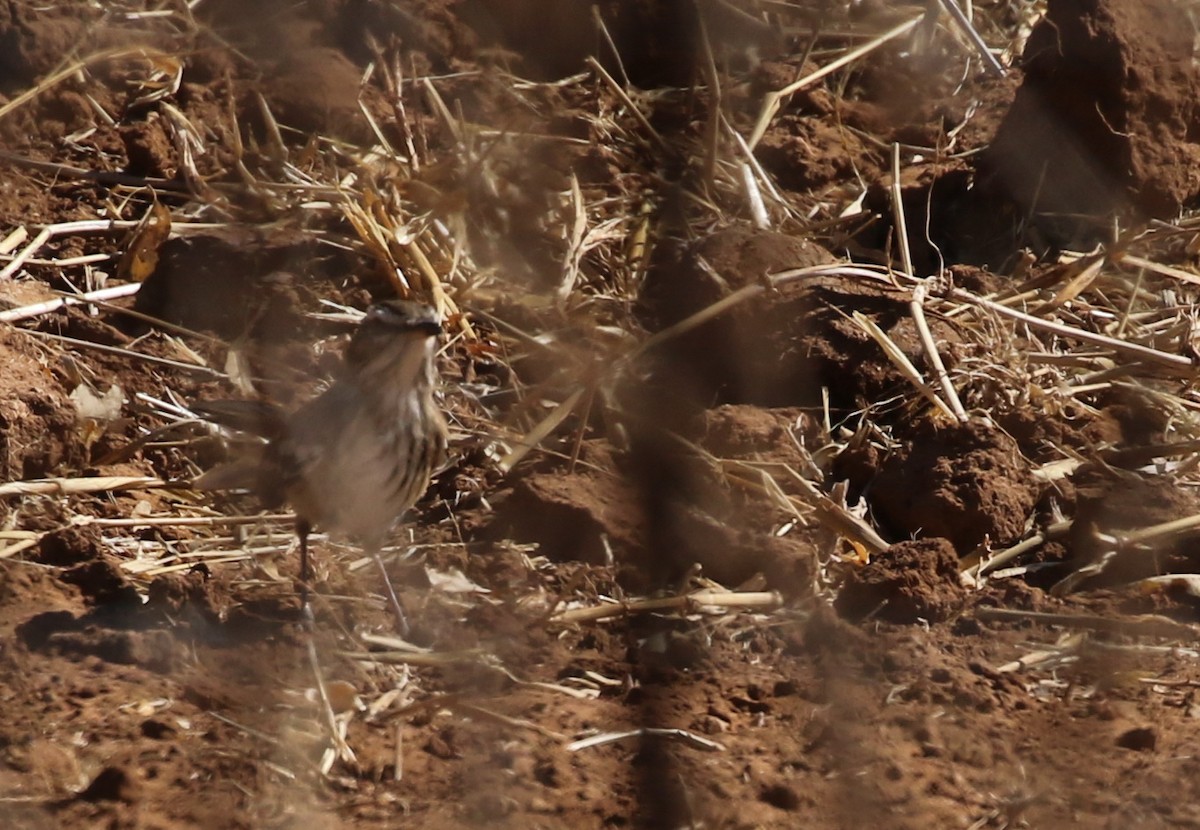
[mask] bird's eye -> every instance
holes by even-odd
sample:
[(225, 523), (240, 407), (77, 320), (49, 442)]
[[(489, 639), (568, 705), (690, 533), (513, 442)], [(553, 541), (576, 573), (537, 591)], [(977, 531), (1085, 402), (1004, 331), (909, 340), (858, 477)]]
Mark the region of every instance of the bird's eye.
[(385, 324), (390, 327), (402, 327), (408, 322), (409, 316), (399, 309), (390, 304), (380, 303), (370, 307), (365, 319)]

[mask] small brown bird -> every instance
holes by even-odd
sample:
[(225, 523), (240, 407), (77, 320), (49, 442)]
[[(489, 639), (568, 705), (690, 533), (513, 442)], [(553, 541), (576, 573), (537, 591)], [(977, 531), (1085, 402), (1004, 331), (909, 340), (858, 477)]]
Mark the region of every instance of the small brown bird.
[(427, 488), (432, 474), (444, 461), (447, 443), (446, 423), (434, 398), (437, 377), (434, 359), (436, 338), (443, 330), (437, 312), (424, 304), (395, 300), (372, 305), (355, 332), (345, 353), (343, 370), (332, 386), (289, 416), (270, 403), (251, 401), (212, 401), (192, 406), (197, 415), (219, 425), (258, 435), (267, 441), (261, 452), (211, 470), (195, 481), (197, 489), (247, 488), (257, 493), (266, 508), (274, 509), (286, 501), (294, 508), (301, 555), (302, 609), (308, 614), (307, 595), (309, 572), (307, 537), (314, 526), (358, 539), (378, 564), (401, 635), (407, 636), (409, 628), (405, 613), (391, 583), (379, 552), (386, 535)]

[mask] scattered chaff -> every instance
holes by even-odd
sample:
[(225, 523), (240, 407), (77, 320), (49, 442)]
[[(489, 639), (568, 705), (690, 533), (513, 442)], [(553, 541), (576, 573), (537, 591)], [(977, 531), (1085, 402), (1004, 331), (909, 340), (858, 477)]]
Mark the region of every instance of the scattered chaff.
[(796, 483), (802, 487), (814, 501), (814, 505), (820, 521), (840, 535), (861, 545), (868, 553), (877, 554), (891, 546), (867, 521), (857, 516), (845, 507), (821, 491), (812, 483), (798, 473), (789, 469)]
[[(564, 93), (585, 91), (589, 109), (570, 112), (589, 137), (552, 137), (617, 152), (634, 145), (649, 170), (621, 169), (621, 182), (612, 186), (572, 173), (537, 228), (557, 244), (547, 294), (531, 300), (525, 287), (473, 261), (475, 236), (499, 235), (462, 206), (474, 187), (490, 198), (526, 182), (506, 179), (489, 166), (492, 153), (535, 162), (533, 131), (468, 121), (459, 90), (431, 77), (404, 77), (399, 50), (374, 66), (395, 113), (393, 121), (359, 101), (377, 147), (358, 147), (322, 136), (300, 144), (260, 96), (263, 136), (234, 124), (232, 182), (200, 174), (208, 134), (168, 100), (181, 77), (181, 61), (154, 63), (132, 100), (157, 109), (180, 156), (180, 179), (168, 181), (13, 157), (0, 159), (45, 174), (119, 186), (116, 217), (140, 214), (147, 189), (172, 191), (171, 204), (192, 200), (174, 219), (222, 208), (221, 199), (235, 190), (260, 214), (287, 224), (293, 207), (307, 233), (342, 252), (373, 260), (394, 289), (432, 302), (445, 312), (454, 338), (444, 353), (449, 362), (459, 347), (514, 379), (500, 391), (520, 401), (508, 410), (487, 400), (495, 390), (447, 371), (446, 393), (457, 443), (507, 447), (487, 457), (507, 473), (535, 447), (573, 462), (602, 418), (614, 445), (623, 425), (606, 381), (657, 346), (771, 290), (817, 275), (872, 282), (907, 302), (935, 379), (925, 380), (887, 336), (876, 337), (943, 416), (987, 418), (1026, 407), (1041, 419), (1063, 419), (1098, 410), (1107, 394), (1128, 394), (1168, 375), (1173, 385), (1148, 404), (1170, 422), (1162, 441), (1146, 447), (1048, 447), (1034, 475), (1042, 482), (1058, 483), (1086, 467), (1154, 465), (1156, 472), (1194, 483), (1199, 398), (1191, 386), (1195, 368), (1194, 287), (1200, 280), (1183, 260), (1155, 261), (1153, 233), (1137, 238), (1139, 255), (1113, 251), (1075, 260), (1040, 283), (1015, 276), (1021, 290), (979, 298), (961, 289), (939, 296), (940, 280), (915, 273), (901, 199), (898, 145), (893, 166), (894, 216), (903, 274), (863, 265), (824, 266), (774, 274), (639, 342), (631, 324), (597, 378), (569, 367), (544, 386), (523, 389), (518, 350), (553, 353), (568, 339), (516, 334), (500, 322), (480, 328), (499, 331), (491, 341), (476, 341), (462, 308), (479, 309), (476, 321), (504, 304), (521, 306), (514, 318), (542, 320), (543, 302), (591, 335), (626, 325), (659, 241), (670, 233), (700, 239), (713, 227), (743, 221), (841, 244), (862, 235), (866, 181), (818, 194), (800, 194), (777, 186), (752, 153), (787, 97), (935, 17), (927, 4), (924, 16), (909, 20), (767, 97), (749, 143), (741, 138), (747, 122), (726, 111), (718, 65), (705, 39), (704, 91), (691, 90), (695, 132), (660, 134), (655, 92), (640, 93), (593, 61), (587, 73), (545, 86)], [(858, 424), (840, 425), (824, 389), (826, 445), (806, 456), (800, 467), (711, 458), (723, 481), (788, 518), (785, 527), (817, 525), (849, 541), (863, 559), (888, 547), (871, 516), (846, 505), (843, 488), (825, 486), (832, 459)], [(195, 541), (140, 533), (105, 535), (110, 549), (131, 556), (121, 567), (143, 577), (279, 551), (288, 534), (263, 532), (259, 548), (220, 528), (291, 522), (290, 515), (174, 518), (147, 499), (127, 518), (75, 520), (106, 530), (178, 527), (197, 534)], [(376, 650), (339, 653), (361, 671), (408, 679), (407, 666), (443, 668), (456, 663), (502, 671), (517, 684), (584, 699), (622, 687), (625, 679), (590, 675), (585, 688), (515, 679), (486, 652), (436, 652), (389, 638), (346, 632)], [(772, 592), (701, 590), (676, 597), (595, 603), (601, 591), (591, 584), (568, 595), (587, 605), (550, 616), (550, 623), (567, 624), (637, 613), (691, 614), (776, 608), (781, 598)], [(98, 221), (17, 228), (0, 239), (0, 265), (8, 277), (43, 266), (84, 269), (110, 254), (39, 260), (61, 234), (125, 231), (132, 222)], [(94, 493), (172, 487), (172, 482), (132, 477), (107, 487), (104, 479), (15, 482), (0, 487), (0, 495)], [(679, 202), (705, 214), (664, 228), (658, 150), (667, 148), (695, 162), (678, 190)], [(352, 764), (343, 710), (322, 678), (311, 639), (308, 644), (333, 753), (324, 759), (326, 773), (337, 756)], [(1071, 527), (1063, 520), (982, 562), (970, 563), (966, 576), (981, 580)], [(453, 698), (435, 696), (420, 704), (562, 740), (554, 731)], [(598, 736), (571, 744), (572, 750), (628, 738), (672, 738), (711, 751), (722, 746), (679, 729), (644, 729)], [(926, 317), (951, 316), (966, 342), (953, 371), (947, 371)], [(1194, 529), (1188, 518), (1107, 540), (1115, 546), (1156, 544)], [(192, 333), (178, 362), (117, 351), (175, 372), (206, 371)], [(135, 405), (137, 434), (164, 438), (141, 423), (144, 418), (187, 418), (167, 389), (151, 412)], [(0, 319), (28, 319), (65, 305), (102, 300), (98, 291), (2, 313)], [(868, 403), (857, 416), (873, 447), (889, 447), (888, 428)], [(522, 106), (536, 106), (521, 94), (538, 85), (496, 72), (487, 76)], [(447, 570), (442, 585), (457, 592), (456, 602), (483, 602), (469, 581)], [(1139, 588), (1196, 590), (1194, 574), (1146, 579)], [(517, 599), (511, 607), (549, 609), (561, 582)], [(387, 714), (411, 703), (411, 692), (390, 688), (371, 704)], [(36, 545), (40, 536), (0, 535), (0, 559)], [(408, 118), (404, 99), (423, 94), (432, 118)], [(121, 115), (98, 95), (92, 104), (107, 124)], [(1022, 666), (1049, 666), (1062, 652), (1028, 656)], [(568, 427), (577, 431), (567, 450), (549, 440)], [(173, 234), (218, 226), (177, 220)], [(771, 2), (771, 15), (797, 14), (795, 4)], [(396, 731), (394, 776), (402, 774), (401, 733)], [(970, 25), (965, 30), (986, 61), (992, 56)], [(758, 630), (763, 616), (742, 616), (743, 630)], [(1087, 629), (1074, 618), (1034, 621)], [(564, 563), (538, 562), (536, 568), (555, 575)], [(822, 62), (838, 56), (823, 45), (814, 53)], [(147, 445), (135, 438), (128, 446), (133, 457)], [(863, 43), (858, 31), (836, 43)], [(324, 154), (329, 167), (305, 164)], [(1185, 219), (1172, 232), (1196, 228)], [(1138, 268), (1136, 281), (1118, 269)], [(264, 562), (267, 578), (282, 578)]]
[(1125, 254), (1115, 259), (1116, 264), (1127, 267), (1144, 269), (1178, 281), (1194, 285), (1200, 285), (1200, 275), (1178, 268), (1155, 262), (1146, 258)]
[(463, 664), (490, 667), (490, 656), (480, 650), (473, 650), (433, 652), (427, 650), (410, 651), (407, 647), (403, 650), (381, 651), (342, 651), (338, 654), (346, 658), (367, 663), (376, 663), (390, 665), (406, 665), (430, 667), (443, 667)]

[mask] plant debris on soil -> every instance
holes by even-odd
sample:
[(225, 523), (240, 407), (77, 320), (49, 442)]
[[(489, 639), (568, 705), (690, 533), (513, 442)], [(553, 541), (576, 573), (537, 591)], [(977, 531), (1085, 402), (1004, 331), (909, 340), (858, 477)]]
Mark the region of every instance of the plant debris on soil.
[[(1200, 79), (1193, 5), (1183, 0), (978, 0), (957, 17), (950, 4), (494, 0), (10, 3), (0, 13), (0, 825), (25, 828), (727, 827), (1200, 827), (1200, 464), (1200, 354), (1194, 336), (1200, 290)], [(249, 493), (195, 490), (199, 474), (255, 448), (194, 416), (194, 403), (236, 397), (296, 408), (328, 385), (359, 311), (394, 295), (432, 304), (445, 318), (438, 396), (451, 427), (451, 456), (383, 552), (414, 629), (399, 638), (372, 559), (351, 539), (313, 535), (312, 627), (300, 614), (293, 516), (264, 512)]]

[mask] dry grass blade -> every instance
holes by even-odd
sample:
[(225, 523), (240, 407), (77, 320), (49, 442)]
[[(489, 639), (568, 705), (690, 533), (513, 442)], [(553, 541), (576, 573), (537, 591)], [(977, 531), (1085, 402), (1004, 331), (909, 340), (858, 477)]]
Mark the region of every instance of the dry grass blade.
[(888, 358), (917, 389), (925, 398), (950, 419), (957, 419), (957, 415), (937, 394), (925, 380), (918, 369), (912, 364), (908, 357), (876, 323), (861, 312), (854, 311), (851, 318), (881, 346)]
[(324, 775), (329, 773), (334, 758), (353, 767), (357, 767), (357, 759), (354, 752), (346, 741), (345, 736), (333, 709), (316, 648), (311, 624), (310, 623), (306, 645), (306, 650), (318, 695), (321, 711), (328, 735), (334, 749), (334, 754), (326, 759), (320, 767)]
[(859, 543), (871, 554), (879, 553), (891, 546), (867, 521), (855, 515), (849, 510), (821, 491), (811, 482), (790, 468), (786, 468), (796, 481), (814, 501), (814, 507), (820, 521), (841, 536)]
[(1126, 356), (1178, 370), (1193, 370), (1196, 363), (1190, 358), (1180, 355), (1167, 353), (1157, 349), (1040, 318), (1007, 307), (999, 303), (979, 297), (956, 287), (950, 292), (953, 298), (988, 310), (998, 315), (1021, 322), (1032, 328), (1050, 332), (1066, 338), (1107, 347)]
[(0, 119), (43, 93), (91, 66), (107, 61), (128, 57), (137, 57), (147, 59), (164, 61), (171, 60), (171, 56), (157, 50), (146, 47), (127, 48), (122, 47), (100, 51), (81, 60), (75, 61), (48, 75), (32, 87), (0, 107)]
[(42, 479), (0, 483), (0, 498), (34, 495), (73, 495), (143, 489), (155, 489), (187, 487), (186, 483), (168, 481), (153, 477), (119, 476), (98, 476), (94, 477)]
[[(338, 652), (341, 656), (358, 661), (391, 665), (404, 665), (434, 667), (444, 667), (456, 665), (469, 665), (492, 669), (487, 653), (477, 650), (471, 650), (448, 652), (432, 652), (401, 650), (391, 651), (346, 651)], [(406, 648), (412, 648), (411, 644), (405, 643)]]
[(702, 67), (708, 89), (709, 100), (704, 139), (704, 159), (701, 182), (705, 193), (715, 190), (715, 177), (719, 155), (719, 142), (721, 122), (722, 98), (721, 85), (703, 9), (697, 16), (700, 33), (700, 42), (702, 46)]
[(758, 185), (758, 181), (752, 168), (749, 164), (743, 163), (740, 167), (750, 213), (755, 227), (761, 230), (768, 230), (773, 227)]
[(760, 295), (771, 288), (776, 288), (792, 282), (818, 276), (837, 276), (868, 279), (885, 285), (890, 288), (895, 288), (883, 269), (873, 270), (868, 267), (841, 265), (820, 265), (787, 270), (766, 275), (769, 286), (758, 284), (744, 286), (674, 324), (657, 332), (639, 345), (630, 357), (637, 357), (668, 341), (695, 329), (742, 303)]
[(998, 569), (1026, 553), (1035, 550), (1047, 541), (1063, 537), (1068, 533), (1073, 523), (1069, 521), (1062, 521), (1054, 524), (1015, 545), (997, 553), (983, 561), (971, 565), (963, 569), (963, 574), (971, 580), (976, 581), (981, 577)]
[(667, 143), (641, 110), (621, 86), (594, 57), (588, 57), (586, 63), (621, 101), (646, 132), (658, 146), (667, 146)]
[(1155, 262), (1145, 258), (1128, 254), (1124, 254), (1115, 259), (1116, 264), (1124, 267), (1144, 269), (1163, 276), (1193, 285), (1200, 285), (1200, 275), (1174, 267)]
[(955, 0), (940, 0), (941, 4), (947, 11), (955, 23), (963, 32), (982, 58), (984, 63), (993, 74), (1002, 77), (1006, 74), (1004, 68), (999, 62)]
[(822, 68), (766, 96), (760, 115), (747, 143), (751, 150), (755, 148), (765, 133), (771, 121), (780, 108), (784, 100), (796, 92), (814, 84), (825, 77), (866, 55), (895, 38), (903, 36), (913, 30), (924, 18), (924, 13), (899, 25), (846, 54)]
[(593, 607), (568, 609), (553, 615), (548, 621), (553, 624), (573, 624), (636, 614), (666, 611), (678, 611), (686, 614), (703, 610), (722, 609), (770, 609), (782, 605), (782, 597), (776, 592), (734, 592), (702, 590), (678, 596), (615, 602)]
[(571, 203), (574, 220), (570, 233), (567, 252), (564, 262), (564, 273), (557, 291), (557, 296), (560, 302), (564, 301), (568, 298), (578, 279), (580, 262), (584, 253), (584, 240), (587, 229), (587, 214), (577, 176), (571, 173)]
[(720, 743), (683, 729), (652, 727), (644, 727), (639, 729), (604, 733), (577, 740), (567, 745), (566, 749), (571, 752), (576, 752), (581, 750), (629, 739), (664, 738), (678, 741), (704, 751), (725, 751), (726, 747)]
[(911, 278), (915, 277), (913, 266), (907, 226), (907, 220), (902, 196), (901, 181), (900, 144), (893, 142), (891, 150), (892, 178), (890, 192), (895, 230), (895, 237), (901, 253), (901, 260), (904, 273)]
[(0, 239), (0, 255), (8, 255), (23, 243), (28, 236), (28, 229), (21, 225), (9, 233), (2, 239)]
[(1095, 253), (1071, 262), (1064, 275), (1067, 279), (1067, 284), (1049, 301), (1033, 309), (1030, 313), (1039, 316), (1060, 308), (1077, 297), (1095, 282), (1109, 258), (1103, 253)]
[(1131, 531), (1127, 531), (1116, 536), (1116, 542), (1118, 547), (1134, 545), (1145, 545), (1162, 542), (1178, 535), (1185, 534), (1200, 528), (1200, 514), (1190, 516)]
[(451, 701), (450, 707), (459, 713), (483, 720), (489, 721), (516, 729), (533, 731), (543, 737), (558, 741), (565, 741), (565, 735), (525, 719), (508, 716), (474, 704), (461, 701)]
[(499, 461), (498, 466), (501, 472), (507, 474), (531, 451), (541, 444), (574, 410), (587, 391), (587, 387), (580, 387), (559, 404), (528, 433), (517, 441), (515, 446)]
[(0, 270), (0, 280), (8, 279), (38, 250), (51, 238), (51, 229), (43, 228), (34, 239), (17, 254), (6, 267)]
[(927, 279), (918, 284), (913, 292), (913, 297), (910, 303), (910, 311), (919, 335), (920, 341), (927, 357), (937, 376), (940, 386), (956, 417), (962, 423), (967, 423), (968, 416), (941, 357), (937, 344), (929, 327), (924, 310), (929, 284)]
[(1200, 629), (1156, 615), (1146, 615), (1125, 619), (1090, 615), (1042, 612), (982, 606), (973, 612), (980, 619), (986, 621), (1011, 622), (1017, 621), (1075, 629), (1082, 629), (1128, 636), (1144, 636), (1183, 641), (1191, 643), (1200, 639)]
[(61, 343), (71, 347), (117, 355), (134, 360), (157, 364), (207, 376), (213, 379), (228, 379), (226, 374), (206, 366), (174, 360), (118, 347), (51, 333), (25, 329), (16, 329), (27, 336)]
[(40, 542), (40, 537), (19, 540), (0, 548), (0, 560), (10, 558), (23, 552), (38, 546)]
[(67, 295), (57, 299), (45, 301), (2, 311), (0, 311), (0, 322), (13, 323), (51, 313), (63, 307), (86, 304), (97, 301), (105, 301), (135, 295), (141, 288), (141, 283), (129, 283), (75, 295)]

